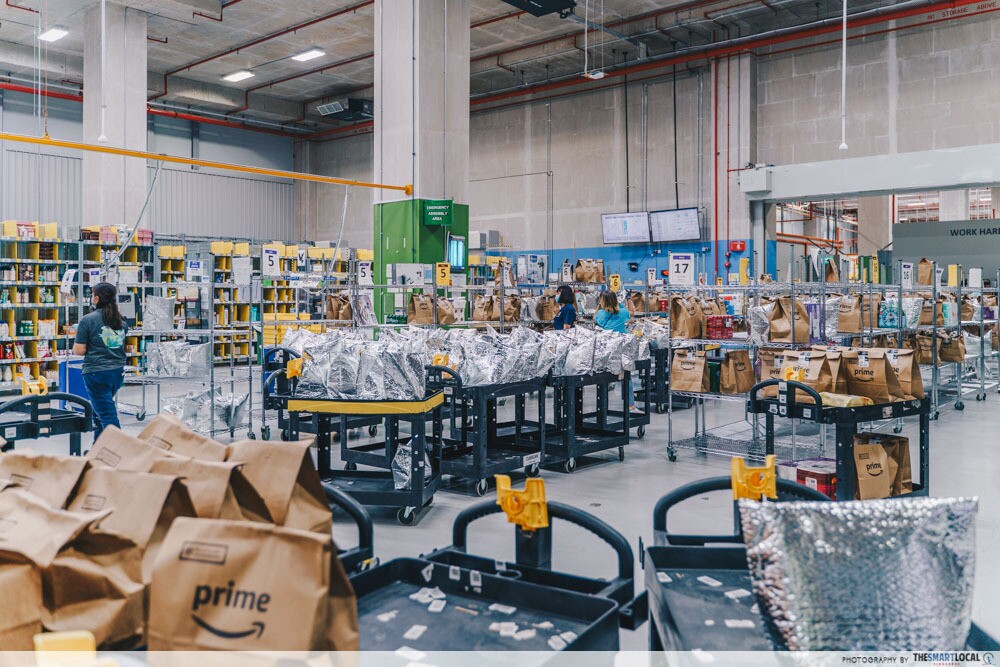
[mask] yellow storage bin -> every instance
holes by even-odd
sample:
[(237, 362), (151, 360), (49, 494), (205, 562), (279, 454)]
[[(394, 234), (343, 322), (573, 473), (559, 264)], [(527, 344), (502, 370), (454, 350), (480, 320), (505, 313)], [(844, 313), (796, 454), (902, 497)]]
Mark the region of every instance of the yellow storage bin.
[(234, 243), (227, 241), (213, 241), (210, 245), (210, 252), (214, 255), (231, 255), (233, 252)]

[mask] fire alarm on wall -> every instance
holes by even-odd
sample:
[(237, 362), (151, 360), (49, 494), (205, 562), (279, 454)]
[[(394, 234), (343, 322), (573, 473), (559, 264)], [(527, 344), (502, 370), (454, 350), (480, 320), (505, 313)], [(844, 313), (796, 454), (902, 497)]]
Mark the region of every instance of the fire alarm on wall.
[(731, 241), (729, 244), (729, 250), (732, 252), (744, 252), (746, 249), (746, 241)]

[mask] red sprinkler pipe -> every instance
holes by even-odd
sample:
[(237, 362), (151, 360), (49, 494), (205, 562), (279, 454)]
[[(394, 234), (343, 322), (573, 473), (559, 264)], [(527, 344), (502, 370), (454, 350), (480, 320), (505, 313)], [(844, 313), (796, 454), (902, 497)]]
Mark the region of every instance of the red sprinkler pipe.
[(39, 13), (38, 11), (30, 8), (14, 4), (10, 0), (6, 0), (6, 6), (9, 7), (37, 14)]
[(78, 102), (83, 102), (82, 96), (68, 93), (63, 93), (55, 91), (39, 89), (7, 82), (0, 82), (0, 90), (6, 90), (34, 95), (41, 95), (41, 96)]
[(719, 180), (718, 173), (719, 167), (718, 110), (719, 60), (715, 59), (712, 65), (713, 85), (713, 166), (713, 176), (714, 202), (713, 206), (715, 253), (715, 270), (718, 275), (719, 253)]

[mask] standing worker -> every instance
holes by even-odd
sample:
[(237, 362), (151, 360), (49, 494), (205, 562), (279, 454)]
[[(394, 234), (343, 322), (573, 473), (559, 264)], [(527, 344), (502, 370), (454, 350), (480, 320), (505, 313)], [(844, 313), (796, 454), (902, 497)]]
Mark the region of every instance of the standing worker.
[[(599, 310), (595, 313), (594, 320), (595, 325), (602, 329), (619, 333), (626, 334), (626, 325), (630, 318), (629, 312), (620, 308), (616, 293), (606, 289), (599, 297)], [(635, 396), (630, 378), (627, 384), (627, 391), (628, 403), (630, 411), (637, 414), (642, 412), (635, 404)]]
[(83, 379), (96, 415), (95, 441), (107, 426), (121, 427), (114, 397), (123, 384), (125, 359), (124, 343), (127, 328), (118, 306), (117, 290), (114, 285), (102, 281), (92, 289), (93, 311), (82, 318), (78, 324), (73, 353), (84, 356), (83, 369)]
[(561, 307), (554, 319), (553, 324), (555, 331), (571, 328), (574, 326), (577, 315), (575, 305), (576, 299), (572, 288), (567, 285), (559, 286), (558, 293), (557, 302)]

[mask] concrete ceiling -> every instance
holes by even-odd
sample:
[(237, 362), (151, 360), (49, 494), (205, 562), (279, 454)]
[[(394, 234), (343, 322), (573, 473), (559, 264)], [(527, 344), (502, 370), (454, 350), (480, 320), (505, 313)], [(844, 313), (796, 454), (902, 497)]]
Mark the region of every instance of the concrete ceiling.
[[(314, 112), (316, 104), (348, 95), (370, 96), (373, 77), (373, 1), (367, 0), (127, 0), (120, 3), (148, 14), (149, 95), (154, 105), (183, 106), (208, 113), (284, 125), (286, 129), (311, 130), (336, 126)], [(575, 12), (608, 30), (589, 32), (587, 43), (591, 69), (664, 56), (676, 51), (836, 16), (840, 10), (840, 0), (589, 0), (580, 0)], [(471, 0), (472, 93), (474, 98), (527, 85), (577, 76), (584, 70), (584, 25), (579, 19), (530, 16), (499, 0)], [(20, 78), (37, 76), (36, 30), (56, 25), (70, 30), (70, 35), (49, 46), (43, 67), (51, 80), (71, 87), (82, 84), (83, 14), (96, 0), (9, 0), (0, 9), (0, 69)], [(898, 0), (851, 0), (851, 13), (896, 4)], [(303, 64), (289, 58), (314, 46), (323, 49), (327, 55)], [(240, 83), (228, 84), (221, 77), (241, 69), (252, 69), (257, 76)]]

